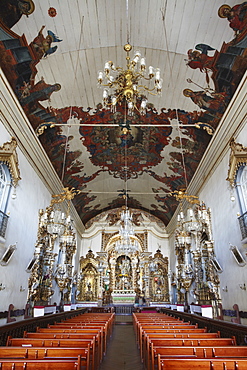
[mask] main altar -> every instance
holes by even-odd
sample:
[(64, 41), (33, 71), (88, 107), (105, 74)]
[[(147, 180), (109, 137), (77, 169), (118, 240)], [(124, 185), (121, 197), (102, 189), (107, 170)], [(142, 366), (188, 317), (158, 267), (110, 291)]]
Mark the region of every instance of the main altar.
[(113, 290), (112, 295), (111, 293), (112, 299), (112, 303), (115, 304), (134, 304), (135, 302), (136, 294), (134, 290)]
[(118, 249), (119, 234), (115, 233), (111, 234), (102, 232), (102, 249), (95, 255), (90, 249), (84, 258), (84, 255), (80, 260), (80, 273), (77, 279), (77, 302), (92, 302), (97, 301), (101, 304), (125, 305), (129, 305), (139, 301), (140, 297), (145, 298), (146, 301), (159, 302), (169, 302), (168, 263), (168, 257), (164, 257), (159, 248), (154, 255), (147, 250), (147, 235), (143, 234), (136, 234), (131, 237), (131, 241), (135, 247), (130, 251), (125, 252)]

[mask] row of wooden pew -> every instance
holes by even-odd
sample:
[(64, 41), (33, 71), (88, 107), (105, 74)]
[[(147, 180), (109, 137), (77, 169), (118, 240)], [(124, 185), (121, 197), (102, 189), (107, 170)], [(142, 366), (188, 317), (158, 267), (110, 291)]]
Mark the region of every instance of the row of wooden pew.
[(108, 340), (111, 336), (115, 317), (113, 313), (85, 313), (85, 314), (48, 326), (48, 328), (37, 328), (36, 332), (25, 332), (23, 338), (13, 338), (9, 336), (5, 347), (0, 347), (0, 369), (3, 370), (40, 370), (97, 370), (105, 354)]
[(214, 333), (209, 333), (206, 328), (198, 328), (198, 326), (161, 313), (133, 313), (133, 322), (138, 345), (140, 349), (142, 360), (146, 370), (189, 370), (193, 369), (208, 370), (247, 370), (247, 346), (237, 346), (235, 337), (229, 338), (221, 338), (220, 332)]

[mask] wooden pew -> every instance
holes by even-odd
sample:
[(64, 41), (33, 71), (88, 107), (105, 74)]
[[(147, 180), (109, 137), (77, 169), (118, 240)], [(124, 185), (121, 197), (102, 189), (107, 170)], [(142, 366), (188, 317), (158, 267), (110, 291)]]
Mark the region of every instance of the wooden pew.
[[(158, 327), (162, 326), (167, 327), (167, 329), (171, 328), (171, 326), (175, 326), (173, 327), (179, 329), (179, 325), (185, 325), (185, 328), (191, 325), (190, 322), (185, 322), (181, 320), (173, 318), (168, 317), (165, 315), (157, 314), (153, 316), (150, 318), (148, 314), (145, 314), (141, 316), (134, 313), (133, 316), (133, 321), (134, 329), (136, 333), (137, 334), (141, 327), (148, 326), (158, 326)], [(197, 328), (199, 324), (197, 324), (192, 326), (192, 327)]]
[(89, 326), (85, 328), (37, 328), (37, 332), (42, 333), (68, 333), (73, 334), (71, 333), (84, 334), (92, 334), (97, 335), (99, 334), (101, 338), (102, 349), (102, 353), (105, 354), (106, 350), (107, 342), (107, 336), (105, 328), (101, 326), (94, 327)]
[[(46, 330), (49, 329), (56, 330), (68, 329), (72, 330), (83, 329), (87, 330), (92, 328), (93, 329), (101, 329), (106, 342), (110, 338), (112, 331), (111, 327), (106, 323), (96, 322), (80, 322), (76, 323), (61, 323), (50, 325), (48, 325)], [(37, 331), (39, 331), (39, 328), (37, 328)]]
[[(62, 320), (61, 324), (66, 323), (76, 324), (82, 322), (89, 322), (94, 323), (99, 322), (106, 323), (107, 327), (107, 331), (109, 331), (111, 336), (113, 326), (115, 319), (115, 313), (101, 313), (97, 314), (87, 313), (82, 315), (65, 320)], [(59, 324), (61, 323), (56, 323)]]
[(156, 368), (158, 355), (159, 354), (161, 359), (178, 357), (177, 358), (220, 358), (235, 358), (239, 357), (241, 358), (246, 357), (247, 361), (247, 346), (235, 346), (213, 347), (188, 347), (182, 346), (180, 347), (153, 347), (151, 358), (151, 369), (153, 370)]
[(235, 359), (226, 359), (228, 358), (220, 359), (197, 359), (199, 358), (193, 359), (184, 358), (182, 359), (161, 359), (158, 354), (158, 370), (182, 370), (180, 369), (187, 370), (195, 369), (206, 370), (247, 370), (247, 360), (239, 358)]
[[(95, 337), (96, 341), (96, 345), (99, 349), (100, 355), (100, 361), (101, 361), (106, 351), (106, 336), (104, 336), (104, 332), (100, 329), (57, 329), (41, 328), (37, 328), (37, 332), (35, 333), (30, 333), (29, 337), (35, 338), (34, 334), (41, 334), (35, 337), (39, 337), (43, 337), (41, 335), (42, 333), (44, 338), (57, 338), (75, 338), (73, 339), (80, 338), (85, 338)], [(24, 332), (24, 336), (28, 336), (26, 332)]]
[(182, 339), (207, 339), (220, 338), (220, 332), (214, 333), (209, 333), (205, 332), (201, 333), (193, 332), (194, 331), (187, 333), (171, 333), (161, 332), (163, 331), (152, 333), (154, 332), (145, 331), (142, 336), (141, 339), (140, 346), (141, 352), (141, 356), (142, 358), (142, 353), (147, 353), (149, 350), (149, 342), (153, 339), (169, 339), (167, 338), (175, 339), (173, 338)]
[(60, 370), (81, 370), (80, 355), (76, 360), (72, 359), (49, 359), (51, 360), (45, 359), (6, 359), (0, 359), (0, 369), (3, 370)]
[(188, 338), (184, 339), (174, 338), (159, 339), (155, 338), (147, 338), (147, 345), (143, 355), (142, 359), (147, 367), (149, 368), (151, 363), (153, 363), (153, 359), (154, 353), (153, 355), (154, 348), (161, 347), (181, 346), (200, 347), (206, 347), (229, 346), (234, 346), (236, 349), (236, 341), (235, 337), (231, 338), (208, 338), (204, 339), (198, 338)]
[(156, 326), (152, 326), (148, 325), (150, 326), (140, 326), (140, 330), (136, 333), (138, 347), (140, 344), (144, 335), (144, 333), (152, 332), (153, 333), (172, 333), (177, 334), (182, 333), (180, 334), (187, 333), (205, 333), (207, 332), (207, 328), (203, 328), (183, 329), (173, 329), (175, 328), (169, 329), (166, 328), (166, 329), (161, 326), (155, 325)]
[[(92, 368), (98, 367), (100, 362), (99, 354), (97, 355), (95, 344), (95, 338), (87, 339), (58, 339), (50, 338), (52, 339), (44, 338), (12, 338), (10, 335), (7, 339), (6, 346), (17, 347), (31, 348), (32, 347), (42, 347), (49, 348), (47, 347), (72, 348), (82, 348), (87, 349), (89, 345), (90, 351), (90, 356), (92, 364)], [(37, 333), (32, 333), (35, 334)]]
[[(96, 369), (95, 365), (98, 366), (106, 349), (106, 340), (110, 333), (115, 319), (115, 314), (110, 313), (110, 314), (97, 315), (93, 314), (77, 317), (76, 320), (70, 320), (71, 322), (62, 323), (51, 328), (38, 328), (38, 332), (34, 333), (24, 333), (25, 338), (14, 338), (8, 337), (6, 351), (16, 356), (17, 346), (21, 346), (19, 353), (25, 351), (25, 355), (29, 360), (28, 356), (36, 356), (37, 359), (48, 353), (50, 357), (53, 350), (54, 357), (60, 358), (61, 351), (68, 353), (70, 350), (70, 357), (74, 357), (76, 351), (80, 351), (86, 354), (86, 350), (89, 354), (88, 357), (85, 356), (85, 369), (88, 370), (89, 366), (86, 359), (91, 358), (92, 366), (92, 370)], [(58, 355), (54, 356), (56, 351), (58, 351)], [(61, 358), (65, 357), (63, 354)]]
[(81, 348), (72, 348), (48, 347), (47, 348), (41, 347), (14, 347), (8, 346), (0, 348), (0, 363), (3, 358), (19, 359), (23, 358), (24, 359), (46, 359), (48, 360), (56, 358), (60, 360), (64, 358), (73, 359), (76, 361), (80, 355), (80, 362), (82, 367), (86, 370), (90, 370), (89, 345), (87, 349)]

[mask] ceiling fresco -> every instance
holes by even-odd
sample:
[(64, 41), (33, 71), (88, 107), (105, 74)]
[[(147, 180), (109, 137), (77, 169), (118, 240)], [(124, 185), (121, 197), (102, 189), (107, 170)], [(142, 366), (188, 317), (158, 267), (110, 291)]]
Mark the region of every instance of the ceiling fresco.
[[(128, 116), (125, 104), (117, 104), (115, 112), (102, 106), (102, 90), (97, 88), (97, 73), (106, 60), (115, 58), (124, 67), (122, 46), (125, 42), (126, 29), (125, 8), (126, 2), (120, 0), (113, 3), (109, 0), (90, 2), (83, 1), (79, 4), (74, 0), (62, 5), (60, 1), (2, 0), (2, 6), (0, 10), (0, 64), (64, 186), (77, 188), (80, 192), (73, 201), (77, 211), (85, 225), (102, 212), (123, 206), (147, 211), (167, 225), (177, 207), (177, 200), (169, 194), (175, 190), (186, 189), (247, 67), (247, 2), (223, 4), (217, 0), (206, 12), (204, 0), (176, 0), (157, 1), (157, 5), (152, 5), (151, 1), (128, 1), (132, 39), (132, 44), (141, 49), (148, 59), (157, 66), (161, 66), (164, 82), (163, 94), (160, 98), (149, 96), (145, 115), (135, 110), (133, 116)], [(136, 29), (136, 24), (142, 24), (142, 32)], [(153, 21), (146, 17), (149, 12), (154, 16)], [(146, 27), (141, 23), (143, 18), (147, 21)]]

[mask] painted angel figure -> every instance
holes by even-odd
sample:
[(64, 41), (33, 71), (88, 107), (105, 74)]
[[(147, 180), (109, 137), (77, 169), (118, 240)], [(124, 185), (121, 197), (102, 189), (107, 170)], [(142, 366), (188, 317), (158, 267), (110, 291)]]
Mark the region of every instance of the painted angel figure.
[(197, 44), (195, 47), (196, 50), (193, 51), (193, 49), (189, 49), (187, 53), (188, 55), (188, 61), (187, 65), (188, 65), (193, 69), (199, 68), (203, 72), (206, 68), (211, 70), (214, 57), (212, 57), (208, 56), (208, 52), (211, 51), (216, 50), (210, 46), (206, 44)]
[(208, 53), (210, 51), (216, 50), (210, 46), (206, 44), (198, 44), (195, 46), (195, 50), (191, 49), (189, 49), (187, 53), (188, 57), (187, 64), (190, 68), (195, 69), (199, 68), (201, 72), (205, 72), (206, 74), (206, 79), (208, 84), (209, 82), (208, 70), (213, 70), (213, 65), (215, 58), (215, 54), (218, 54), (218, 52), (215, 53), (214, 56), (209, 56)]
[(47, 32), (47, 36), (45, 37), (44, 38), (43, 31), (45, 27), (43, 25), (38, 34), (35, 38), (31, 43), (30, 46), (32, 46), (36, 52), (38, 56), (39, 60), (40, 59), (54, 53), (57, 49), (57, 46), (52, 46), (50, 45), (54, 42), (61, 42), (62, 40), (57, 37), (52, 31), (48, 30)]

